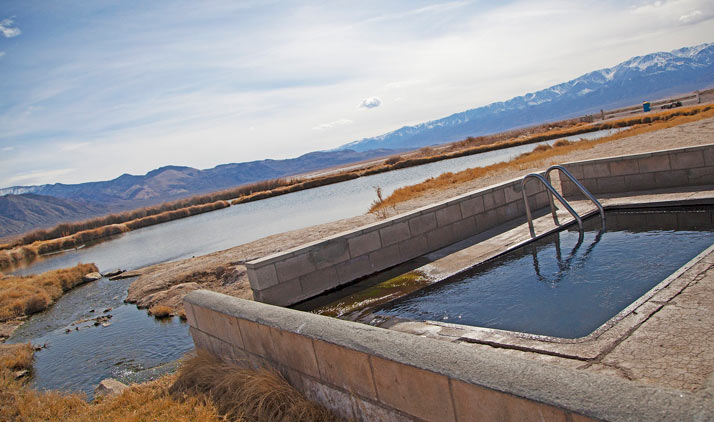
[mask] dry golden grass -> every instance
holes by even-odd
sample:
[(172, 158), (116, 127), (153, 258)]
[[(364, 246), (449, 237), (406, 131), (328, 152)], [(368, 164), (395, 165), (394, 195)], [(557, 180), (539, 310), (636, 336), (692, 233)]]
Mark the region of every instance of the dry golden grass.
[(12, 371), (25, 370), (30, 370), (32, 365), (34, 352), (33, 346), (29, 343), (11, 344), (0, 344), (0, 370), (4, 369)]
[(437, 177), (428, 179), (421, 183), (396, 189), (389, 197), (382, 200), (375, 201), (370, 209), (373, 213), (424, 194), (432, 190), (443, 189), (451, 185), (467, 182), (499, 171), (528, 168), (535, 163), (541, 162), (553, 157), (566, 154), (576, 150), (583, 150), (592, 148), (597, 145), (632, 136), (659, 130), (707, 118), (714, 117), (714, 106), (697, 106), (667, 112), (653, 113), (643, 116), (609, 122), (616, 126), (621, 124), (625, 125), (630, 123), (642, 121), (647, 123), (637, 124), (629, 129), (618, 132), (610, 136), (592, 140), (584, 140), (576, 143), (564, 142), (557, 142), (551, 147), (541, 145), (534, 148), (532, 152), (523, 154), (508, 162), (502, 162), (487, 166), (468, 169), (455, 173), (447, 172)]
[(229, 420), (245, 421), (308, 422), (334, 421), (336, 417), (323, 407), (308, 400), (284, 380), (280, 375), (268, 370), (250, 370), (223, 363), (208, 354), (201, 353), (189, 360), (181, 366), (177, 380), (170, 389), (175, 398), (187, 395), (206, 394), (217, 408), (219, 413), (226, 416)]
[(162, 305), (155, 305), (149, 308), (148, 313), (158, 319), (161, 319), (169, 317), (172, 315), (173, 310), (170, 306)]
[(25, 315), (29, 315), (44, 310), (65, 292), (82, 283), (84, 275), (98, 270), (94, 264), (80, 264), (75, 267), (50, 271), (40, 274), (22, 277), (6, 276), (0, 278), (0, 321), (4, 321)]

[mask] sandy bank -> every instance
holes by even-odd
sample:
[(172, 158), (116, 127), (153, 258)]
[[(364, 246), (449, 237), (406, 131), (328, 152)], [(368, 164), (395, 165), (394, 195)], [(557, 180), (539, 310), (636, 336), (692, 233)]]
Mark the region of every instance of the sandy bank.
[[(151, 266), (132, 272), (139, 277), (129, 287), (127, 300), (142, 307), (164, 304), (180, 310), (182, 298), (190, 291), (201, 288), (215, 291), (242, 298), (253, 299), (244, 263), (253, 259), (284, 250), (334, 234), (355, 228), (378, 220), (375, 215), (367, 214), (270, 236), (229, 249), (194, 258)], [(601, 144), (589, 149), (576, 151), (532, 164), (524, 168), (499, 171), (466, 183), (451, 186), (447, 189), (428, 192), (422, 196), (400, 204), (390, 214), (405, 212), (438, 201), (470, 191), (524, 175), (535, 170), (540, 170), (552, 164), (707, 144), (714, 142), (714, 119), (710, 118), (654, 132), (638, 135)]]

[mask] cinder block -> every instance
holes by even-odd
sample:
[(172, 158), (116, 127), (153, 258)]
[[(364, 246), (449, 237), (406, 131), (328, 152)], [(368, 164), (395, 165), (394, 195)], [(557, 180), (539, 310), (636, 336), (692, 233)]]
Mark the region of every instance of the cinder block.
[(372, 356), (370, 356), (374, 373), (376, 388), (380, 401), (406, 413), (427, 421), (455, 421), (455, 418), (448, 380), (445, 376)]
[(317, 269), (310, 257), (307, 253), (302, 253), (300, 254), (286, 259), (286, 260), (275, 263), (278, 278), (281, 283), (290, 280), (294, 279), (314, 271)]
[(211, 353), (223, 362), (231, 364), (235, 364), (237, 360), (233, 352), (233, 348), (230, 344), (219, 339), (214, 337), (210, 337), (211, 347)]
[(627, 191), (648, 190), (656, 188), (654, 173), (642, 173), (640, 174), (636, 174), (625, 176), (625, 184)]
[(335, 267), (328, 267), (300, 277), (300, 281), (302, 293), (307, 297), (311, 297), (327, 290), (329, 290), (339, 286), (340, 284)]
[[(504, 188), (504, 194), (506, 203), (509, 203), (517, 201), (522, 201), (522, 190), (520, 184), (514, 184), (516, 185), (511, 185)], [(528, 186), (532, 184), (530, 183), (526, 187), (527, 190)]]
[(404, 241), (398, 244), (399, 248), (400, 259), (399, 263), (415, 258), (419, 256), (423, 255), (428, 252), (428, 246), (425, 235), (420, 235)]
[(503, 188), (498, 188), (491, 192), (485, 193), (483, 196), (485, 210), (491, 210), (496, 208), (501, 205), (505, 204), (505, 194)]
[(480, 233), (490, 229), (500, 224), (498, 213), (497, 209), (492, 209), (477, 215), (475, 217), (478, 232)]
[(213, 318), (214, 311), (210, 309), (204, 308), (200, 306), (192, 304), (192, 308), (194, 317), (196, 321), (197, 328), (206, 333), (209, 334), (215, 335), (214, 329), (216, 325)]
[(435, 214), (437, 222), (437, 226), (441, 227), (446, 226), (455, 222), (461, 219), (462, 217), (459, 204), (453, 204), (441, 209), (437, 210)]
[(303, 295), (299, 278), (295, 278), (295, 279), (284, 282), (264, 290), (254, 291), (254, 296), (257, 301), (282, 306), (288, 306), (304, 298)]
[(478, 214), (484, 211), (483, 196), (479, 195), (468, 199), (461, 202), (460, 205), (462, 217), (465, 218)]
[(191, 304), (187, 302), (184, 301), (183, 304), (185, 315), (186, 313), (187, 323), (192, 327), (197, 327), (197, 324), (195, 316), (193, 312), (193, 309)]
[(318, 243), (310, 248), (309, 255), (310, 258), (317, 269), (322, 269), (350, 259), (348, 244), (347, 240), (342, 238), (337, 238)]
[(585, 179), (592, 178), (608, 177), (611, 175), (609, 167), (607, 162), (594, 162), (583, 165), (583, 174)]
[(200, 349), (205, 351), (212, 352), (212, 346), (209, 335), (205, 333), (194, 327), (189, 327), (189, 331), (193, 339), (194, 345), (196, 349)]
[(429, 251), (433, 251), (439, 249), (456, 242), (456, 240), (453, 231), (453, 224), (448, 226), (440, 227), (436, 229), (426, 233), (427, 246)]
[(521, 211), (520, 211), (517, 203), (513, 202), (497, 208), (497, 213), (499, 222), (502, 223), (512, 220), (525, 214)]
[(245, 350), (264, 359), (275, 360), (275, 352), (269, 326), (267, 326), (242, 319), (238, 320), (241, 333), (243, 338)]
[(624, 176), (617, 176), (613, 177), (605, 177), (597, 179), (598, 191), (602, 193), (615, 192), (622, 192), (626, 190), (626, 188)]
[(353, 258), (361, 256), (378, 249), (381, 247), (380, 235), (378, 229), (370, 232), (357, 236), (348, 240), (350, 256)]
[(581, 164), (575, 164), (571, 165), (568, 165), (564, 166), (576, 179), (580, 179), (584, 178), (583, 165)]
[(412, 217), (409, 221), (409, 227), (412, 237), (416, 236), (436, 228), (437, 224), (434, 212), (430, 212), (425, 214)]
[(687, 186), (688, 182), (688, 172), (685, 170), (670, 170), (672, 171), (655, 172), (655, 183), (658, 188), (673, 187)]
[(622, 160), (612, 161), (609, 163), (610, 169), (610, 174), (613, 176), (618, 176), (634, 174), (638, 174), (639, 170), (638, 161), (635, 159), (624, 159)]
[(454, 401), (458, 420), (518, 422), (539, 422), (543, 421), (554, 422), (566, 422), (567, 418), (566, 413), (557, 408), (525, 399), (455, 380), (452, 380), (453, 399)]
[(301, 373), (318, 378), (320, 375), (317, 364), (315, 353), (311, 339), (301, 335), (273, 328), (269, 328), (272, 338), (277, 362)]
[(373, 271), (379, 271), (396, 265), (402, 262), (398, 244), (395, 244), (381, 249), (377, 251), (370, 253), (369, 258)]
[(703, 168), (692, 169), (688, 171), (688, 175), (689, 185), (698, 186), (714, 185), (714, 167), (701, 167)]
[(213, 321), (215, 325), (214, 336), (232, 345), (242, 348), (244, 347), (237, 319), (234, 317), (216, 311), (213, 315)]
[(384, 247), (395, 244), (401, 241), (408, 239), (411, 235), (409, 228), (409, 225), (407, 221), (402, 221), (383, 228), (379, 229), (381, 240), (382, 246)]
[(640, 173), (661, 171), (670, 170), (669, 154), (660, 154), (662, 155), (657, 155), (638, 159), (638, 164)]
[(335, 268), (337, 272), (337, 276), (341, 284), (343, 284), (355, 280), (372, 273), (373, 271), (368, 255), (363, 255), (358, 257), (354, 258), (349, 261), (336, 265)]
[(474, 235), (478, 233), (475, 217), (468, 217), (457, 222), (453, 224), (454, 238), (458, 241), (465, 239)]
[(275, 285), (279, 282), (275, 266), (276, 265), (272, 263), (256, 268), (247, 268), (247, 272), (250, 284), (253, 289), (262, 290)]
[(359, 422), (371, 422), (375, 421), (386, 422), (414, 422), (414, 419), (387, 406), (383, 406), (361, 398), (362, 397), (352, 395), (350, 397), (355, 416), (354, 421)]
[(670, 154), (670, 164), (672, 169), (688, 169), (700, 167), (703, 167), (705, 163), (703, 151), (699, 150), (700, 151), (690, 151), (678, 153), (674, 153)]
[(371, 368), (367, 354), (355, 351), (344, 347), (338, 346), (321, 341), (315, 340), (313, 343), (320, 373), (320, 378), (325, 382), (341, 388), (351, 393), (356, 394), (373, 399), (377, 399)]
[(354, 408), (352, 404), (351, 395), (345, 392), (308, 377), (303, 377), (301, 391), (307, 399), (321, 404), (325, 407), (329, 409), (339, 417), (349, 421), (355, 420)]
[(703, 154), (706, 167), (707, 166), (714, 166), (714, 147), (710, 147), (702, 150)]

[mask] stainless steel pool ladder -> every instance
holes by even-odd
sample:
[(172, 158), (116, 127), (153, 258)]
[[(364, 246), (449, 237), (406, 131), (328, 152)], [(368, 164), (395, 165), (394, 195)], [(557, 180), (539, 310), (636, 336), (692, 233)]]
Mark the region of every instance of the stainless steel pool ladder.
[(544, 177), (539, 174), (533, 173), (526, 175), (523, 179), (521, 184), (523, 200), (524, 200), (530, 233), (532, 238), (536, 237), (531, 212), (526, 193), (526, 183), (530, 177), (541, 181), (547, 190), (552, 214), (555, 224), (560, 226), (556, 212), (555, 204), (553, 199), (554, 195), (558, 200), (575, 219), (578, 225), (579, 230), (582, 236), (583, 230), (583, 224), (580, 216), (570, 205), (555, 189), (550, 182), (550, 172), (557, 170), (564, 175), (589, 199), (595, 204), (598, 209), (601, 219), (603, 231), (605, 228), (605, 217), (604, 210), (601, 204), (568, 170), (561, 166), (557, 165), (553, 165), (546, 170)]

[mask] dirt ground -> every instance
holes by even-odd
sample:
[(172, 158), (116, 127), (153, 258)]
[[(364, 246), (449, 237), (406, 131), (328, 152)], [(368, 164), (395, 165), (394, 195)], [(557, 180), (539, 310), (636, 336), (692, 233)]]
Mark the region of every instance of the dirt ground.
[[(181, 310), (181, 301), (188, 292), (198, 289), (207, 289), (246, 299), (253, 299), (244, 263), (248, 261), (377, 221), (378, 217), (370, 213), (350, 218), (331, 222), (271, 236), (225, 250), (193, 258), (150, 266), (130, 273), (139, 277), (129, 287), (127, 301), (142, 307), (149, 307), (158, 304), (165, 304)], [(552, 164), (639, 153), (714, 143), (714, 119), (706, 119), (671, 128), (621, 139), (598, 145), (590, 149), (576, 151), (532, 164), (526, 168), (505, 170), (442, 190), (428, 192), (422, 196), (400, 204), (388, 213), (391, 215), (406, 212), (420, 207), (474, 190), (519, 177), (535, 170), (541, 170)]]

